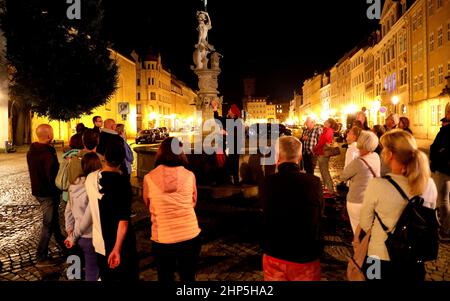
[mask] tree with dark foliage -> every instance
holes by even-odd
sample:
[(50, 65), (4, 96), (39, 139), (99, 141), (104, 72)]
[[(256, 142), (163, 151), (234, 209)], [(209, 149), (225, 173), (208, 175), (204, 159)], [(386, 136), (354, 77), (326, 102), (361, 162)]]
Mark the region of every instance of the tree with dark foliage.
[(81, 19), (69, 19), (67, 12), (71, 5), (64, 0), (3, 0), (2, 4), (1, 17), (1, 26), (7, 40), (7, 58), (13, 69), (11, 76), (10, 97), (21, 106), (21, 113), (29, 114), (30, 110), (40, 116), (45, 116), (52, 120), (68, 121), (83, 114), (90, 114), (92, 109), (105, 104), (115, 91), (117, 83), (117, 65), (110, 55), (108, 44), (101, 36), (101, 28), (103, 16), (102, 1), (96, 0), (87, 0), (81, 1)]

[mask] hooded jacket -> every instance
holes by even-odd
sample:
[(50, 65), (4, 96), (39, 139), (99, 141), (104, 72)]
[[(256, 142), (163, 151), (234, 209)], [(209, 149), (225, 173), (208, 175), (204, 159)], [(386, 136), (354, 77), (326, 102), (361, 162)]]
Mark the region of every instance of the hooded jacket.
[(159, 243), (170, 244), (186, 241), (198, 237), (200, 230), (194, 208), (195, 208), (197, 197), (196, 183), (194, 174), (183, 167), (168, 167), (161, 164), (144, 177), (144, 199), (149, 199), (150, 201), (148, 205), (151, 216), (152, 228), (152, 240)]
[(36, 142), (31, 145), (27, 155), (27, 160), (31, 183), (32, 191), (32, 195), (36, 197), (55, 197), (61, 194), (61, 191), (55, 186), (55, 181), (59, 168), (59, 163), (57, 158), (56, 151), (51, 145)]

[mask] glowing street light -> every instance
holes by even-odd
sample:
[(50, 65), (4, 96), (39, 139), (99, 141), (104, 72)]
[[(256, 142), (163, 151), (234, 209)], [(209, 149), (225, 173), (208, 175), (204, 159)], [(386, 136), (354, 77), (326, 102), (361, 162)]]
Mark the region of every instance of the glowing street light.
[(392, 96), (392, 102), (394, 106), (394, 113), (398, 113), (396, 111), (397, 105), (399, 102), (399, 98), (398, 96), (394, 96), (393, 98)]

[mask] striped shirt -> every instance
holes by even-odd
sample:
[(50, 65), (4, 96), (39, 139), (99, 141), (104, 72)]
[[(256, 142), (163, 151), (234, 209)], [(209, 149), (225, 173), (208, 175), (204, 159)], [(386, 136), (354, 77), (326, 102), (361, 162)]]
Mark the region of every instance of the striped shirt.
[(313, 152), (313, 148), (317, 145), (318, 141), (319, 138), (322, 133), (322, 128), (318, 127), (314, 127), (312, 130), (307, 129), (304, 131), (302, 136), (306, 136), (309, 138), (305, 141), (303, 141), (303, 153), (306, 154), (312, 154)]

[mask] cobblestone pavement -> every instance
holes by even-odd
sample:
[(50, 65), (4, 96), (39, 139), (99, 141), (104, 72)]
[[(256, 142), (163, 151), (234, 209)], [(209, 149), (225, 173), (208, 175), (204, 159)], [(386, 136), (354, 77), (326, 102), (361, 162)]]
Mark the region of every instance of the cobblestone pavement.
[[(256, 208), (256, 200), (235, 199), (225, 200), (199, 200), (197, 210), (202, 233), (202, 248), (197, 277), (198, 280), (227, 281), (259, 281), (263, 279), (260, 248), (261, 232), (261, 214)], [(61, 260), (61, 265), (49, 268), (35, 268), (36, 256), (35, 252), (41, 225), (41, 214), (39, 205), (31, 194), (24, 150), (11, 154), (0, 154), (0, 220), (0, 280), (66, 280), (64, 258), (53, 240), (50, 246), (50, 255)], [(322, 267), (322, 281), (345, 280), (345, 272), (347, 260), (351, 253), (351, 229), (342, 217), (344, 202), (338, 201), (326, 207), (324, 223), (324, 252), (321, 259)], [(150, 224), (147, 210), (141, 201), (135, 200), (133, 207), (137, 214), (133, 219), (133, 224), (136, 231), (140, 260), (141, 280), (156, 281), (157, 277), (153, 257), (151, 253), (150, 232)], [(450, 280), (450, 244), (441, 244), (438, 261), (427, 263), (427, 280)], [(332, 159), (330, 164), (334, 181), (338, 182), (337, 171), (343, 166), (343, 155)]]

